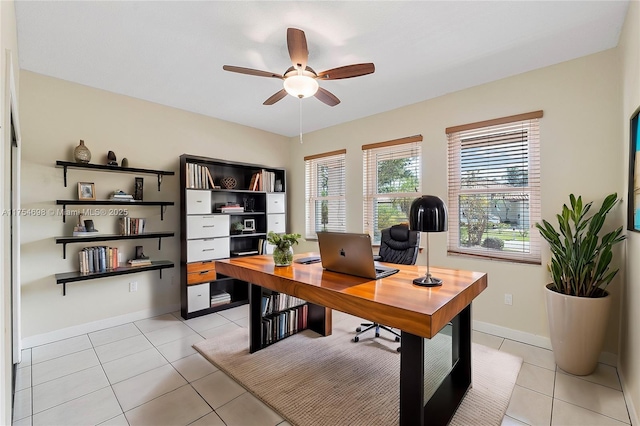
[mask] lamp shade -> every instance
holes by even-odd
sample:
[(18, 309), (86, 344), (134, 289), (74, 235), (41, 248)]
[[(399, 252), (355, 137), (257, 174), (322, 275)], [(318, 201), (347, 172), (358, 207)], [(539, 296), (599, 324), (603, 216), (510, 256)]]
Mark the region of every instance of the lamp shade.
[(448, 227), (447, 220), (447, 211), (444, 202), (437, 196), (425, 195), (414, 200), (411, 205), (409, 219), (411, 229), (423, 232), (442, 232), (447, 231)]
[(300, 98), (304, 98), (312, 96), (318, 91), (319, 85), (315, 79), (308, 76), (302, 75), (296, 75), (285, 78), (283, 84), (284, 88), (288, 94)]

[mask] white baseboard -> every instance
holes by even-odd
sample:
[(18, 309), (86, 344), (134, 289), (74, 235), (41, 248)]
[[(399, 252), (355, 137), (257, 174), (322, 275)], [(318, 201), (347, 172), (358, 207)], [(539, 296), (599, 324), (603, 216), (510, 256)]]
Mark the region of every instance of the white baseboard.
[(621, 384), (623, 393), (627, 408), (631, 423), (631, 426), (640, 426), (640, 420), (638, 414), (638, 412), (635, 407), (633, 401), (630, 397), (630, 392), (626, 384), (624, 376), (624, 372), (618, 370), (619, 374), (618, 374)]
[[(552, 350), (550, 339), (547, 337), (508, 328), (484, 322), (474, 320), (472, 326), (474, 330), (523, 343), (546, 349)], [(606, 352), (602, 352), (599, 357), (599, 362), (615, 367), (618, 365), (618, 358), (616, 354)]]
[(144, 310), (79, 325), (57, 330), (50, 332), (24, 338), (21, 341), (23, 349), (31, 348), (37, 346), (101, 330), (160, 315), (180, 310), (180, 304), (175, 304), (164, 307)]

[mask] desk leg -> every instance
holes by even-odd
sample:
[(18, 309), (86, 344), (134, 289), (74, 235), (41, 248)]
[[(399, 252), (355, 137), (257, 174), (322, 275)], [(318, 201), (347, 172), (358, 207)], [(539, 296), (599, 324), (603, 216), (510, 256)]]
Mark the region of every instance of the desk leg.
[(471, 305), (469, 305), (452, 320), (452, 369), (426, 404), (423, 407), (424, 389), (424, 343), (421, 337), (402, 331), (402, 341), (400, 381), (400, 426), (418, 425), (443, 426), (448, 424), (471, 385)]
[(255, 284), (249, 283), (250, 288), (249, 291), (249, 301), (250, 305), (249, 310), (249, 335), (250, 353), (253, 353), (261, 349), (262, 345), (261, 339), (262, 325), (261, 298), (262, 300), (262, 287)]

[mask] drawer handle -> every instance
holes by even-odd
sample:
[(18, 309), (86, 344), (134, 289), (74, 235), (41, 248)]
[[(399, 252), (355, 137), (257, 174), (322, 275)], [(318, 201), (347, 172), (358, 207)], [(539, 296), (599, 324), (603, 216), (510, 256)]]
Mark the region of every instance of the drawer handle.
[(215, 248), (212, 248), (208, 249), (202, 249), (203, 252), (210, 251), (215, 251)]
[(211, 228), (215, 227), (215, 225), (203, 225), (202, 228)]
[(196, 203), (202, 203), (202, 201), (200, 200), (196, 200)]
[(211, 271), (201, 271), (200, 274), (201, 275), (207, 274)]

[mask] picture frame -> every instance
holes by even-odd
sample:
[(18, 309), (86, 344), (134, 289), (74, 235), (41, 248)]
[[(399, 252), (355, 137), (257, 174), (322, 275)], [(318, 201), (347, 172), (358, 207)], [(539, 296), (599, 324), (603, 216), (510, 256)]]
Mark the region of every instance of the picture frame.
[(640, 232), (640, 141), (640, 106), (632, 115), (630, 121), (630, 133), (629, 170), (628, 193), (627, 202), (628, 206), (627, 223), (627, 229), (636, 232)]
[(245, 219), (243, 225), (244, 223), (244, 227), (243, 231), (246, 232), (254, 232), (256, 231), (255, 224), (255, 219)]
[(144, 178), (140, 177), (135, 177), (134, 184), (134, 200), (139, 201), (143, 201), (143, 196)]
[(91, 182), (78, 182), (78, 200), (96, 200), (95, 191), (95, 184)]

